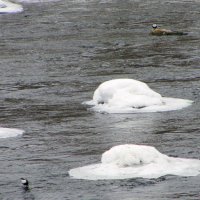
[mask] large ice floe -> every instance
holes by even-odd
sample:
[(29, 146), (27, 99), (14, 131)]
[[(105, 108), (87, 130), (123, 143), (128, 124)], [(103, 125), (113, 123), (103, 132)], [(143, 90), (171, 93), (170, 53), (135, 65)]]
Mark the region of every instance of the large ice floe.
[(142, 82), (136, 80), (130, 79), (116, 79), (114, 80), (106, 81), (99, 86), (95, 91), (93, 96), (93, 100), (85, 102), (84, 103), (88, 105), (93, 106), (92, 109), (99, 112), (116, 113), (125, 113), (146, 112), (156, 112), (176, 110), (181, 109), (188, 106), (192, 104), (191, 100), (163, 97), (158, 93), (150, 89), (148, 85)]
[(94, 164), (82, 167), (72, 169), (69, 171), (69, 175), (74, 178), (78, 179), (97, 180), (112, 179), (116, 179), (141, 178), (158, 178), (165, 175), (190, 176), (196, 176), (200, 174), (200, 160), (194, 159), (190, 159), (170, 157), (161, 153), (153, 147), (149, 146), (128, 144), (123, 145), (115, 146), (109, 150), (103, 153), (100, 164)]
[(24, 130), (9, 128), (4, 128), (0, 127), (0, 139), (3, 138), (16, 137), (22, 135), (24, 132)]
[(7, 1), (8, 0), (0, 0), (0, 14), (5, 13), (16, 13), (21, 12), (23, 11), (23, 7), (21, 5)]

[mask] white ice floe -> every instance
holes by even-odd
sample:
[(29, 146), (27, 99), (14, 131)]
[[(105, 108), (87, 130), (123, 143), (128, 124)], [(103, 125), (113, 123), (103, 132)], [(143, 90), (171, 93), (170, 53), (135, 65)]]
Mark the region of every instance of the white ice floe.
[(14, 13), (21, 12), (23, 11), (23, 7), (21, 5), (7, 1), (8, 0), (0, 0), (0, 14), (3, 13)]
[(54, 2), (63, 1), (61, 0), (14, 0), (21, 3), (43, 3)]
[(0, 127), (0, 139), (3, 138), (16, 137), (22, 135), (24, 132), (24, 130), (9, 128), (4, 128)]
[(116, 146), (102, 154), (101, 164), (94, 164), (82, 167), (72, 169), (69, 171), (69, 175), (74, 178), (79, 179), (95, 180), (112, 179), (119, 179), (138, 178), (136, 177), (145, 178), (158, 178), (165, 175), (190, 176), (196, 176), (200, 174), (200, 160), (194, 159), (190, 159), (170, 157), (161, 153), (153, 147), (149, 146), (128, 144)]
[(93, 96), (93, 100), (85, 102), (84, 103), (88, 105), (93, 106), (92, 109), (99, 112), (116, 113), (125, 113), (146, 112), (156, 112), (176, 110), (181, 109), (188, 106), (192, 104), (191, 100), (172, 98), (163, 97), (158, 93), (149, 88), (147, 84), (136, 80), (130, 79), (116, 79), (114, 80), (106, 81), (99, 86), (95, 91)]

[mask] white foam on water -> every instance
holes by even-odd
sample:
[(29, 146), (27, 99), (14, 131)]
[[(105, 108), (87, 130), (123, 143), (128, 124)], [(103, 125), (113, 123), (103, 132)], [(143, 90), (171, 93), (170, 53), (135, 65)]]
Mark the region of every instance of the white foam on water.
[(24, 132), (24, 130), (9, 128), (4, 128), (0, 127), (0, 139), (4, 138), (15, 137), (22, 135)]
[(16, 13), (21, 12), (23, 11), (23, 7), (21, 5), (7, 1), (8, 0), (0, 0), (0, 14), (3, 13)]
[(72, 169), (69, 171), (69, 175), (74, 178), (79, 179), (95, 180), (114, 179), (119, 179), (138, 178), (136, 177), (145, 178), (158, 178), (165, 175), (190, 176), (196, 176), (200, 174), (200, 160), (194, 159), (176, 158), (165, 155), (156, 150), (154, 147), (149, 146), (129, 144), (119, 145), (114, 147), (102, 154), (102, 158), (100, 163)]
[(88, 105), (91, 105), (93, 110), (98, 112), (117, 113), (127, 113), (148, 112), (158, 112), (165, 111), (178, 110), (186, 107), (192, 104), (191, 100), (184, 99), (172, 98), (163, 97), (158, 93), (150, 89), (148, 85), (142, 82), (136, 80), (130, 79), (117, 79), (113, 80), (107, 81), (101, 84), (95, 91), (93, 96), (93, 100), (85, 102), (84, 103)]

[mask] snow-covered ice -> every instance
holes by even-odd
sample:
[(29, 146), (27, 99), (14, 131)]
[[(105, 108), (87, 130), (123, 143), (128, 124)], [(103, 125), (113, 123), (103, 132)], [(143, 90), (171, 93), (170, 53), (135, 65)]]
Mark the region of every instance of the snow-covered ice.
[(24, 132), (24, 130), (9, 128), (4, 128), (0, 127), (0, 139), (3, 138), (16, 137), (22, 135)]
[(155, 148), (151, 146), (128, 144), (126, 144), (112, 147), (111, 149), (102, 154), (101, 163), (97, 164), (94, 164), (82, 167), (72, 169), (69, 171), (69, 175), (74, 178), (79, 179), (97, 180), (108, 179), (124, 179), (140, 177), (141, 178), (158, 178), (165, 175), (190, 176), (196, 176), (200, 174), (200, 160), (195, 159), (191, 159), (170, 157), (161, 153)]
[(175, 98), (162, 97), (160, 94), (150, 89), (148, 85), (140, 81), (135, 80), (131, 79), (115, 79), (113, 80), (107, 81), (101, 84), (95, 91), (93, 96), (93, 100), (85, 102), (84, 103), (91, 106), (94, 111), (110, 113), (124, 113), (147, 112), (158, 112), (165, 111), (178, 110), (188, 106), (192, 104), (191, 100)]
[(0, 0), (0, 14), (3, 13), (16, 13), (21, 12), (23, 11), (23, 7), (21, 5), (14, 3), (11, 2), (7, 0)]

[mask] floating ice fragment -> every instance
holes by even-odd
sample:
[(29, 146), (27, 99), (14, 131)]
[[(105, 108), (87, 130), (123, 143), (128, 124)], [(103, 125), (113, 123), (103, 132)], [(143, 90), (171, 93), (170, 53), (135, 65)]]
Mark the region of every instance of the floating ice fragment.
[(196, 176), (200, 174), (200, 160), (179, 158), (170, 157), (161, 153), (153, 147), (149, 146), (128, 144), (116, 146), (102, 154), (101, 164), (94, 164), (86, 166), (73, 169), (69, 170), (69, 175), (74, 178), (79, 179), (97, 180), (108, 179), (123, 179), (140, 177), (141, 178), (158, 178), (165, 175), (190, 176)]
[(125, 113), (146, 112), (156, 112), (176, 110), (181, 109), (188, 106), (192, 104), (191, 100), (172, 98), (163, 97), (158, 93), (150, 89), (148, 85), (142, 82), (136, 80), (130, 79), (116, 79), (114, 80), (106, 81), (99, 86), (95, 91), (93, 96), (93, 100), (85, 102), (85, 104), (93, 106), (92, 108), (94, 111), (112, 113)]
[(0, 127), (0, 139), (3, 138), (16, 137), (23, 134), (25, 132), (23, 130), (10, 128), (4, 128)]
[(10, 2), (6, 0), (0, 0), (0, 14), (3, 13), (14, 13), (21, 12), (23, 11), (23, 7), (21, 5)]
[(20, 2), (27, 3), (43, 3), (54, 2), (63, 1), (61, 0), (17, 0), (15, 1), (22, 3)]

